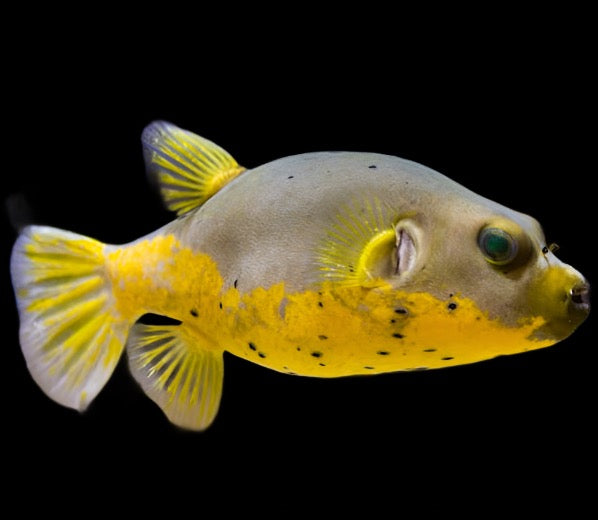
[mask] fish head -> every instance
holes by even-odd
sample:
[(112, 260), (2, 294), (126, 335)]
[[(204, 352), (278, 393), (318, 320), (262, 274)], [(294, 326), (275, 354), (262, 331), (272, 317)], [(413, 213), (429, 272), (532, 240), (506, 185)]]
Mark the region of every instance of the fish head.
[(557, 342), (569, 336), (588, 316), (590, 309), (590, 285), (580, 272), (559, 260), (555, 254), (556, 247), (547, 245), (541, 226), (536, 219), (480, 197), (471, 199), (448, 196), (442, 201), (437, 201), (433, 211), (420, 211), (398, 221), (395, 227), (396, 240), (394, 270), (391, 282), (397, 289), (413, 292), (425, 292), (445, 300), (454, 296), (468, 299), (491, 320), (498, 320), (507, 327), (516, 327), (533, 322), (538, 324), (529, 340)]

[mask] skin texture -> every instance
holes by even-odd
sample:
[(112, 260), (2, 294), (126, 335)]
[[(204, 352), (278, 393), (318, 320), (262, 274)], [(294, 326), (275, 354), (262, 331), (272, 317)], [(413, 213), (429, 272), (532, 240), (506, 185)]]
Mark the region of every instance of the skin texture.
[[(119, 262), (114, 279), (129, 280), (119, 302), (138, 294), (123, 310), (136, 318), (147, 311), (180, 319), (194, 334), (202, 348), (223, 349), (275, 370), (320, 377), (450, 366), (543, 347), (559, 340), (574, 329), (554, 324), (571, 319), (566, 309), (542, 303), (549, 292), (565, 295), (570, 285), (582, 279), (572, 268), (565, 266), (551, 253), (541, 253), (545, 243), (539, 224), (533, 219), (481, 197), (428, 168), (398, 158), (374, 154), (348, 153), (315, 153), (286, 158), (243, 173), (200, 208), (176, 220), (155, 234), (121, 251), (132, 259)], [(360, 287), (350, 280), (327, 281), (322, 268), (322, 252), (340, 223), (368, 214), (392, 231), (406, 224), (415, 242), (416, 258), (410, 271), (396, 275), (393, 262), (383, 255), (375, 255), (374, 263), (385, 263), (376, 275)], [(498, 268), (487, 261), (476, 242), (480, 229), (492, 222), (524, 236), (528, 244), (525, 260), (511, 268)], [(393, 239), (386, 254), (392, 259), (396, 249)], [(551, 272), (552, 283), (543, 285), (547, 272)]]

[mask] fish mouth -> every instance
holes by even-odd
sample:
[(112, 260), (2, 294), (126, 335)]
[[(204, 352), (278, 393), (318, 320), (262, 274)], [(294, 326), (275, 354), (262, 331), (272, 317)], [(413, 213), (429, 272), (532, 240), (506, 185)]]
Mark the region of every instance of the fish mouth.
[(541, 316), (545, 319), (545, 323), (537, 332), (538, 337), (555, 339), (559, 341), (569, 336), (588, 317), (590, 310), (590, 285), (582, 275), (568, 265), (560, 265), (548, 268), (532, 287), (532, 291), (536, 294), (534, 298), (532, 307), (535, 314)]
[(585, 282), (581, 282), (570, 289), (569, 294), (570, 303), (573, 308), (578, 311), (589, 313), (591, 305), (590, 304), (590, 287), (589, 283)]

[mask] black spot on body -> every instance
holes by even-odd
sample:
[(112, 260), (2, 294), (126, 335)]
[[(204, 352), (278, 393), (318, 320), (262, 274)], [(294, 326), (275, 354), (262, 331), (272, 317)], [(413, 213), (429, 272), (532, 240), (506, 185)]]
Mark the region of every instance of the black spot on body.
[(380, 355), (385, 356), (390, 354), (390, 352), (386, 351), (378, 351), (377, 354)]
[(401, 339), (405, 337), (402, 334), (398, 333), (394, 333), (391, 335), (395, 338)]
[(319, 358), (323, 356), (323, 353), (318, 351), (315, 351), (311, 353), (311, 357), (312, 356), (316, 358)]
[(396, 323), (396, 320), (395, 319), (391, 319), (390, 322), (392, 324)]
[(432, 348), (427, 348), (429, 349), (424, 349), (423, 352), (434, 352), (438, 349)]
[(407, 310), (403, 308), (396, 308), (394, 312), (398, 314), (407, 314)]
[(167, 316), (150, 313), (146, 313), (138, 321), (143, 324), (148, 325), (171, 326), (177, 326), (181, 324), (181, 321)]
[(257, 349), (255, 345), (251, 342), (248, 343), (250, 349), (253, 351), (256, 351)]
[(223, 305), (221, 301), (219, 304), (219, 308), (222, 309), (223, 307)]
[(238, 284), (238, 279), (235, 279), (233, 285), (235, 289), (237, 288)]
[(191, 309), (190, 312), (190, 314), (194, 317), (198, 317), (198, 311), (195, 309)]
[(455, 310), (457, 308), (457, 304), (453, 302), (452, 302), (450, 303), (449, 303), (447, 307), (448, 307), (449, 310)]
[(325, 335), (320, 335), (317, 337), (321, 340), (326, 340), (329, 338)]
[(318, 302), (318, 306), (321, 307), (323, 307), (323, 303), (322, 302)]
[(298, 351), (301, 351), (301, 347), (296, 347), (297, 352)]
[(323, 366), (321, 367), (327, 366), (323, 363), (319, 363), (319, 366)]
[(375, 169), (378, 167), (375, 165), (371, 165), (367, 167), (370, 169)]
[(258, 352), (258, 356), (261, 358), (265, 358), (266, 356), (267, 355), (261, 352)]
[(364, 366), (363, 368), (365, 369), (372, 370), (376, 367), (370, 366)]
[(455, 358), (453, 357), (447, 356), (449, 357), (442, 357), (441, 360), (451, 360)]

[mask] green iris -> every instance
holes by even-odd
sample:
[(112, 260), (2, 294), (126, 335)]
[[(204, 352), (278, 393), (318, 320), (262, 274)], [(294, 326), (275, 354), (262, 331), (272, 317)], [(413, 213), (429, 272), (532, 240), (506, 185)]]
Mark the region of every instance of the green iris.
[(514, 260), (517, 253), (517, 243), (510, 234), (503, 230), (498, 228), (489, 227), (482, 230), (478, 238), (478, 243), (480, 248), (488, 261), (494, 264), (501, 265), (507, 264)]

